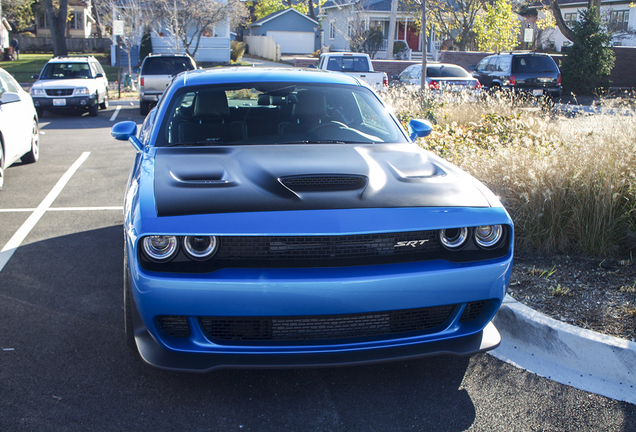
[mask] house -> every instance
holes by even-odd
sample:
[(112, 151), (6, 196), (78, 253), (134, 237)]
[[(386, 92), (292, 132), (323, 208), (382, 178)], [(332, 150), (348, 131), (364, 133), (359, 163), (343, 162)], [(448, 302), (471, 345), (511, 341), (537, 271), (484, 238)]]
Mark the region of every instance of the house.
[[(636, 28), (636, 7), (633, 0), (601, 0), (601, 18), (607, 23), (609, 28), (614, 34), (612, 41), (612, 46), (628, 46), (632, 47), (636, 46), (636, 35), (634, 31)], [(571, 23), (579, 20), (580, 16), (579, 11), (586, 10), (589, 3), (585, 0), (558, 0), (562, 15), (566, 23)], [(558, 28), (547, 34), (547, 40), (550, 45), (554, 45), (555, 49), (560, 52), (562, 47), (571, 45), (572, 42), (565, 38)]]
[(320, 47), (320, 24), (316, 21), (296, 10), (292, 8), (288, 8), (273, 13), (254, 22), (248, 26), (250, 32), (249, 36), (271, 36), (274, 40), (281, 48), (281, 53), (286, 54), (308, 54), (317, 51)]
[[(88, 38), (92, 36), (95, 30), (95, 18), (91, 12), (92, 8), (91, 0), (68, 0), (68, 4), (69, 18), (66, 24), (66, 36), (69, 38)], [(38, 37), (51, 37), (51, 32), (47, 18), (43, 7), (34, 8), (35, 28), (34, 34)]]
[[(350, 51), (350, 38), (357, 28), (361, 28), (365, 30), (376, 29), (382, 31), (384, 38), (384, 44), (374, 58), (394, 58), (387, 51), (388, 38), (391, 10), (391, 0), (328, 0), (321, 8), (322, 25), (324, 30), (323, 45), (328, 46), (331, 51)], [(416, 21), (413, 17), (411, 12), (400, 12), (401, 4), (398, 8), (394, 41), (403, 41), (408, 47), (408, 59), (420, 57), (423, 50), (421, 34), (414, 25)], [(428, 40), (426, 52), (436, 54), (438, 47), (434, 37)]]

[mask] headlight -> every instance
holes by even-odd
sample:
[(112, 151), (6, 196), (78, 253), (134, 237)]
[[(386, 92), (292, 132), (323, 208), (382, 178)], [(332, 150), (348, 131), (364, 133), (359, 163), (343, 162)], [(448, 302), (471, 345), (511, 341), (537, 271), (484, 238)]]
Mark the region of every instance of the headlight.
[(46, 96), (46, 93), (44, 89), (36, 88), (31, 88), (30, 92), (32, 96)]
[(79, 87), (81, 88), (76, 88), (74, 92), (75, 95), (88, 95), (89, 93), (89, 92), (88, 88), (84, 87)]
[(148, 236), (143, 239), (143, 249), (148, 258), (155, 261), (166, 261), (176, 254), (178, 244), (176, 236)]
[(448, 249), (452, 249), (454, 250), (460, 248), (466, 244), (468, 237), (468, 229), (465, 227), (461, 228), (446, 229), (440, 230), (439, 234), (441, 243)]
[(485, 248), (490, 248), (496, 245), (502, 237), (503, 230), (501, 225), (489, 225), (487, 226), (480, 226), (475, 229), (475, 240), (480, 247)]
[(216, 237), (212, 236), (186, 236), (183, 241), (183, 245), (186, 252), (193, 260), (201, 260), (209, 258), (216, 252), (218, 245)]

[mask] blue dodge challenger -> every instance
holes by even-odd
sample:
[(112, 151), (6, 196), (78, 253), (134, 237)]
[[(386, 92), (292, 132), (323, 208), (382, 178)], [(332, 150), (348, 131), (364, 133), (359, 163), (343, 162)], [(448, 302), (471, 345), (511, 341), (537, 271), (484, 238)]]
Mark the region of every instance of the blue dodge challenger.
[(149, 364), (164, 369), (201, 372), (230, 367), (308, 367), (365, 363), (442, 354), (467, 355), (494, 349), (501, 339), (491, 320), (503, 301), (510, 278), (513, 253), (513, 223), (496, 196), (468, 174), (412, 143), (415, 138), (429, 135), (432, 127), (422, 120), (411, 120), (408, 134), (373, 91), (355, 78), (344, 74), (300, 69), (225, 68), (185, 72), (175, 77), (138, 132), (135, 122), (116, 123), (111, 132), (116, 139), (128, 140), (137, 151), (126, 190), (124, 212), (125, 255), (124, 262), (125, 331), (127, 343)]

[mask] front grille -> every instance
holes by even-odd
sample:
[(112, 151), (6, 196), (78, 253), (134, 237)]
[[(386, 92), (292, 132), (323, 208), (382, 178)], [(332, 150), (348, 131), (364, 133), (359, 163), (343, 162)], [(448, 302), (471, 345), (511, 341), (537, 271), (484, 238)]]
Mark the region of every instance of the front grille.
[(214, 340), (225, 341), (304, 341), (368, 337), (409, 332), (422, 332), (442, 326), (450, 317), (456, 305), (446, 305), (433, 307), (405, 310), (369, 313), (321, 316), (269, 317), (200, 317), (199, 321), (207, 337)]
[(331, 260), (356, 259), (381, 256), (406, 255), (440, 250), (440, 246), (437, 239), (437, 231), (421, 231), (417, 232), (340, 236), (316, 236), (300, 237), (296, 236), (284, 237), (230, 236), (220, 238), (221, 245), (215, 259), (240, 260)]
[(48, 96), (57, 97), (65, 96), (69, 96), (73, 94), (74, 90), (74, 89), (70, 88), (72, 89), (46, 89), (46, 92)]
[(323, 175), (319, 176), (305, 176), (289, 177), (281, 179), (281, 182), (288, 188), (295, 191), (317, 191), (340, 190), (351, 190), (360, 189), (366, 186), (367, 181), (366, 177), (360, 176), (336, 176)]

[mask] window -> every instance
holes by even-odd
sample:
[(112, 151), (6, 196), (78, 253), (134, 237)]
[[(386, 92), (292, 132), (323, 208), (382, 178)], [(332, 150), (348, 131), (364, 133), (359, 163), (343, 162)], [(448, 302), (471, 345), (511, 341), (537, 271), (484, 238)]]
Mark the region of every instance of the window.
[(74, 12), (71, 14), (71, 18), (69, 22), (69, 28), (72, 30), (83, 30), (84, 26), (83, 17), (83, 13), (81, 12)]
[(609, 30), (614, 31), (627, 31), (628, 27), (629, 13), (628, 9), (623, 11), (611, 11), (609, 17)]
[(330, 22), (329, 33), (329, 39), (333, 40), (336, 36), (336, 26), (334, 21), (332, 21)]
[(574, 23), (578, 21), (578, 12), (574, 12), (576, 13), (565, 13), (564, 16), (564, 20), (566, 25), (571, 28), (572, 27)]
[(46, 29), (50, 27), (48, 27), (48, 22), (45, 13), (41, 13), (43, 14), (38, 17), (38, 28), (42, 29)]

